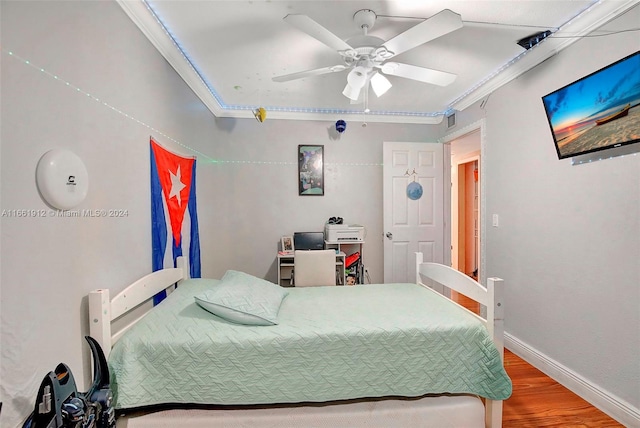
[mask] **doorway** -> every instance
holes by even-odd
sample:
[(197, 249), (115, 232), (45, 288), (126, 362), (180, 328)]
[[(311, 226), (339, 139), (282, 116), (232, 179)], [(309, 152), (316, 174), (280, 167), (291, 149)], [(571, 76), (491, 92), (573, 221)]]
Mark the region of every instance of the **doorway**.
[[(462, 162), (457, 164), (457, 202), (457, 215), (458, 226), (457, 239), (452, 245), (456, 250), (455, 259), (457, 263), (456, 269), (466, 274), (476, 280), (478, 279), (479, 261), (479, 212), (478, 208), (479, 196), (479, 188), (478, 184), (479, 176), (479, 159)], [(454, 259), (453, 247), (452, 249), (452, 262)]]
[(451, 243), (451, 266), (476, 280), (480, 280), (481, 268), (481, 237), (482, 213), (480, 208), (481, 194), (481, 138), (479, 130), (475, 130), (458, 138), (451, 140)]

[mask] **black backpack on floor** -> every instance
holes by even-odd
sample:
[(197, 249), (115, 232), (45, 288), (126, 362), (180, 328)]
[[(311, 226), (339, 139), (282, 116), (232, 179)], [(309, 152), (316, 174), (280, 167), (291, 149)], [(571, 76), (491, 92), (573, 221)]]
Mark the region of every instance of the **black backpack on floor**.
[(105, 356), (98, 342), (90, 336), (85, 336), (92, 353), (94, 364), (94, 378), (90, 389), (84, 393), (78, 392), (72, 372), (66, 364), (61, 363), (52, 371), (45, 376), (39, 388), (34, 410), (21, 428), (115, 428), (115, 411), (112, 405), (112, 393), (110, 389), (109, 371)]

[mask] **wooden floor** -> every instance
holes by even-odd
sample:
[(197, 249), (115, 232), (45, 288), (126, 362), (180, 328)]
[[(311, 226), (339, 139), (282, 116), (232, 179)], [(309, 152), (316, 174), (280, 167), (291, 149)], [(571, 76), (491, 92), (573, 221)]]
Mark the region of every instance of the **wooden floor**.
[[(556, 427), (568, 428), (573, 427), (597, 428), (608, 427), (624, 427), (604, 413), (535, 368), (508, 350), (505, 350), (505, 368), (513, 383), (513, 392), (511, 397), (504, 402), (503, 413), (503, 428), (516, 428), (525, 427), (529, 428)], [(464, 296), (459, 296), (455, 299), (461, 304), (478, 314), (479, 309), (477, 304), (471, 304)]]
[(511, 397), (504, 402), (503, 415), (503, 428), (520, 427), (590, 427), (623, 427), (623, 426), (584, 400), (509, 351), (505, 349), (505, 368), (513, 383), (513, 392)]

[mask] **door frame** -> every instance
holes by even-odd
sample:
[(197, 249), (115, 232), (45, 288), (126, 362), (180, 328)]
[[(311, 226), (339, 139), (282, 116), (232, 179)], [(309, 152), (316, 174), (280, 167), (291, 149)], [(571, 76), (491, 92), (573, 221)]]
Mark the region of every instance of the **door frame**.
[[(465, 127), (446, 135), (437, 141), (449, 146), (449, 160), (450, 158), (450, 150), (451, 142), (468, 134), (480, 130), (480, 158), (479, 173), (480, 189), (479, 193), (480, 199), (479, 204), (480, 220), (480, 261), (478, 282), (482, 284), (486, 284), (486, 238), (486, 190), (485, 167), (486, 131), (486, 123), (484, 118), (483, 118)], [(451, 210), (449, 209), (450, 216), (446, 219), (445, 230), (449, 237), (449, 248), (451, 248)], [(445, 192), (448, 197), (448, 203), (451, 204), (451, 189), (449, 184), (449, 191)], [(448, 264), (451, 267), (451, 251), (449, 251)], [(449, 170), (448, 183), (451, 183), (450, 170)], [(445, 204), (446, 200), (447, 196), (445, 196)]]

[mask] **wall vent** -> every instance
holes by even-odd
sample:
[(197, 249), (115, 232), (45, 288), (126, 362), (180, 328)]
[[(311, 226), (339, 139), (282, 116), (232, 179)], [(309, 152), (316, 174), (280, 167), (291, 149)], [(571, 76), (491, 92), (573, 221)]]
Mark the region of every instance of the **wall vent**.
[(454, 127), (456, 124), (456, 114), (454, 113), (452, 113), (446, 117), (447, 119), (447, 127), (448, 129)]

